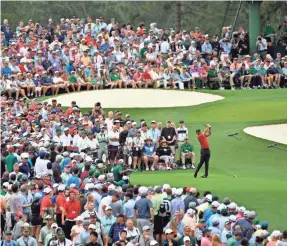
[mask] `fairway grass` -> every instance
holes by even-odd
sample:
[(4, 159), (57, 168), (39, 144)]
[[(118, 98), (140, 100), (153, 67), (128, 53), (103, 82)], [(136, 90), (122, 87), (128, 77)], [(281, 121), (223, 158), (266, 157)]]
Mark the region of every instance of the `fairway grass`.
[[(282, 123), (287, 123), (287, 90), (247, 90), (225, 91), (201, 91), (224, 96), (224, 100), (195, 106), (185, 107), (142, 109), (121, 109), (123, 116), (129, 113), (133, 119), (139, 123), (139, 118), (144, 118), (148, 125), (152, 120), (161, 121), (164, 125), (166, 120), (174, 121), (178, 127), (179, 120), (184, 120), (189, 130), (189, 137), (195, 148), (197, 164), (199, 160), (200, 148), (196, 138), (195, 129), (204, 128), (204, 124), (208, 123), (212, 125), (212, 134), (209, 139), (211, 151), (210, 172), (208, 179), (193, 178), (193, 170), (176, 170), (176, 171), (133, 173), (131, 180), (133, 184), (156, 185), (162, 185), (166, 182), (175, 187), (194, 186), (202, 193), (207, 189), (222, 199), (227, 196), (240, 205), (244, 206), (248, 209), (257, 211), (259, 220), (268, 220), (271, 229), (286, 229), (287, 215), (286, 211), (287, 205), (287, 152), (266, 147), (272, 142), (247, 135), (243, 132), (244, 128), (251, 126)], [(238, 132), (242, 140), (227, 136), (228, 134)], [(118, 108), (108, 109), (103, 104), (106, 114), (110, 110), (114, 111)], [(159, 98), (159, 100), (168, 100), (168, 98)], [(97, 101), (96, 97), (90, 107)], [(232, 177), (237, 174), (237, 178)], [(278, 146), (287, 147), (279, 144)], [(199, 176), (203, 173), (202, 169)], [(83, 109), (87, 111), (92, 109)]]

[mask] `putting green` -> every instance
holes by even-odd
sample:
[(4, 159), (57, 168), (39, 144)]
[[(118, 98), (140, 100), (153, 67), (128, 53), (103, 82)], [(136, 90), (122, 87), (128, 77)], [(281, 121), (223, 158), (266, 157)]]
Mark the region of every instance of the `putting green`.
[[(287, 214), (285, 205), (287, 201), (286, 190), (287, 152), (267, 147), (271, 142), (244, 134), (243, 129), (250, 126), (283, 123), (287, 123), (287, 90), (239, 90), (237, 91), (202, 91), (223, 96), (225, 100), (195, 106), (185, 107), (142, 109), (120, 109), (124, 116), (128, 112), (133, 120), (139, 121), (142, 117), (148, 122), (155, 120), (163, 122), (167, 120), (175, 121), (178, 126), (179, 120), (183, 119), (190, 132), (189, 136), (195, 147), (197, 163), (199, 159), (199, 146), (196, 139), (195, 128), (204, 128), (203, 124), (208, 123), (212, 125), (212, 135), (210, 139), (211, 152), (210, 175), (208, 179), (193, 178), (193, 172), (189, 170), (182, 171), (137, 173), (132, 174), (132, 184), (161, 185), (167, 182), (173, 186), (195, 186), (202, 192), (208, 190), (222, 199), (227, 195), (238, 204), (256, 211), (259, 219), (269, 221), (271, 229), (286, 229)], [(242, 140), (227, 136), (228, 134), (238, 132)], [(105, 111), (114, 110), (105, 108)], [(237, 174), (237, 178), (232, 177)]]

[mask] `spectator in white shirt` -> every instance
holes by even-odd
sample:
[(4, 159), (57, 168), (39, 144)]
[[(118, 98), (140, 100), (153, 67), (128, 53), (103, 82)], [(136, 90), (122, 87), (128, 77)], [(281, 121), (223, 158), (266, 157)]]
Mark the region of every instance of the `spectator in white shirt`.
[(139, 129), (136, 133), (136, 137), (133, 138), (133, 168), (136, 169), (138, 165), (138, 169), (140, 169), (141, 163), (142, 151), (144, 144), (144, 140), (141, 136), (141, 132)]
[(256, 44), (257, 50), (262, 60), (264, 60), (267, 54), (267, 43), (266, 39), (262, 38), (264, 37), (258, 36)]
[(105, 123), (107, 127), (107, 131), (110, 132), (112, 131), (114, 123), (113, 117), (113, 113), (111, 110), (108, 114), (108, 118), (105, 119)]
[(170, 46), (166, 39), (163, 39), (165, 40), (161, 43), (160, 48), (161, 53), (166, 54), (167, 54), (170, 48)]
[(64, 133), (65, 134), (61, 135), (61, 140), (63, 147), (70, 146), (71, 146), (73, 139), (69, 133), (68, 134), (69, 128), (67, 127), (65, 128), (64, 129)]
[(115, 159), (118, 151), (119, 143), (119, 132), (117, 130), (116, 126), (113, 126), (112, 131), (108, 132), (109, 142), (109, 157), (111, 165), (113, 165), (116, 160)]
[(67, 93), (69, 93), (68, 84), (67, 82), (62, 79), (59, 75), (59, 71), (55, 71), (55, 76), (53, 78), (53, 82), (55, 85), (55, 95), (57, 95), (59, 91), (60, 88), (64, 88), (65, 89)]

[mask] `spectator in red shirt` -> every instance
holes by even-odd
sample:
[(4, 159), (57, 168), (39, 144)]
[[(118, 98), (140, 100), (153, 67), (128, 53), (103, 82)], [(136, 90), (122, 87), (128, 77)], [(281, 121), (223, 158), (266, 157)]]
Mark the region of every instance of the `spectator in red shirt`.
[(64, 227), (61, 222), (62, 222), (62, 213), (64, 213), (64, 206), (66, 202), (66, 197), (64, 193), (65, 187), (65, 185), (64, 184), (60, 184), (58, 187), (58, 194), (56, 200), (56, 221), (59, 227), (60, 226), (63, 230), (64, 228)]
[(208, 137), (211, 135), (211, 126), (207, 124), (205, 129), (204, 132), (200, 132), (202, 131), (199, 129), (196, 130), (198, 140), (201, 146), (201, 155), (200, 162), (194, 174), (195, 179), (196, 178), (199, 171), (203, 164), (205, 163), (205, 175), (201, 176), (202, 178), (206, 178), (208, 177), (209, 161), (210, 157), (210, 153), (209, 144), (207, 138)]
[(51, 214), (51, 210), (53, 209), (53, 204), (51, 200), (52, 189), (50, 187), (46, 187), (44, 190), (44, 194), (45, 194), (41, 202), (40, 213), (40, 215), (44, 218), (45, 218), (47, 214)]
[[(75, 225), (75, 218), (79, 216), (80, 214), (81, 208), (79, 200), (77, 198), (76, 192), (73, 190), (71, 190), (70, 193), (69, 201), (66, 202), (64, 206), (64, 211), (62, 214), (62, 225), (65, 225), (65, 232), (66, 238), (71, 239), (70, 235), (72, 227)], [(65, 218), (66, 216), (66, 220)]]

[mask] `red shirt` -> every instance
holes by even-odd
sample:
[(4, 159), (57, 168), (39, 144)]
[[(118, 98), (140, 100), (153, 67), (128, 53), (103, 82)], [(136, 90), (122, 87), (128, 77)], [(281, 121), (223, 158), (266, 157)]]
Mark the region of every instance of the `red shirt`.
[(63, 209), (66, 202), (66, 198), (64, 194), (59, 194), (56, 199), (56, 214), (61, 214), (62, 212), (60, 209), (61, 206)]
[(53, 206), (52, 202), (49, 195), (45, 195), (42, 200), (41, 203), (40, 211), (40, 215), (42, 216), (44, 212), (43, 209), (46, 208), (46, 209), (48, 208), (52, 208)]
[(206, 136), (204, 133), (202, 133), (197, 136), (199, 137), (197, 137), (202, 149), (207, 149), (209, 148), (209, 144)]
[(142, 79), (145, 80), (151, 80), (152, 79), (151, 75), (147, 72), (144, 72), (142, 75)]
[(66, 213), (66, 219), (73, 220), (80, 215), (81, 205), (80, 207), (80, 202), (76, 200), (77, 201), (67, 201), (64, 206), (64, 209)]

